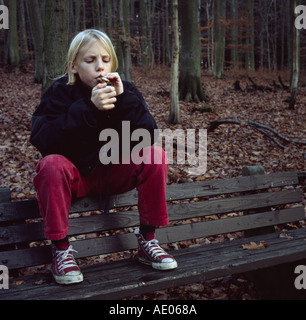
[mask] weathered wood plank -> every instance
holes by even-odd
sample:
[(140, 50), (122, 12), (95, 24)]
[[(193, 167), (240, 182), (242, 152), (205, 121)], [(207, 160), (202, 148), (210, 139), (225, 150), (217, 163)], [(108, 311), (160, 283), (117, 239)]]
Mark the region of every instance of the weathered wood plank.
[[(197, 197), (216, 196), (223, 194), (227, 194), (246, 191), (266, 189), (272, 187), (278, 187), (288, 185), (296, 185), (298, 182), (297, 172), (286, 172), (284, 173), (278, 173), (256, 176), (249, 176), (227, 179), (212, 180), (172, 185), (167, 186), (166, 194), (167, 200), (179, 200)], [(0, 222), (36, 218), (40, 217), (39, 210), (36, 200), (29, 200), (27, 201), (18, 201), (10, 203), (0, 203)], [(88, 211), (94, 211), (99, 209), (99, 202), (97, 197), (92, 196), (78, 200), (72, 202), (70, 213), (74, 213)], [(137, 205), (137, 192), (134, 190), (123, 194), (110, 197), (110, 208), (115, 208), (120, 207)]]
[(0, 203), (0, 223), (2, 222), (20, 220), (30, 219), (37, 218), (41, 217), (36, 198), (31, 200), (17, 201)]
[[(281, 263), (301, 260), (306, 258), (305, 241), (306, 229), (288, 231), (294, 240), (287, 238), (279, 238), (279, 235), (267, 235), (248, 239), (252, 241), (268, 240), (270, 245), (262, 250), (243, 250), (242, 245), (245, 239), (176, 251), (172, 252), (180, 265), (177, 269), (165, 273), (137, 263), (131, 259), (82, 268), (85, 279), (83, 283), (73, 286), (59, 286), (53, 282), (45, 275), (36, 275), (31, 277), (20, 286), (10, 287), (10, 290), (0, 290), (0, 299), (28, 299), (32, 300), (39, 299), (90, 299), (94, 298), (105, 299), (119, 299), (134, 295), (186, 284), (210, 279), (276, 265)], [(45, 284), (37, 285), (33, 283), (43, 279), (47, 280)], [(197, 257), (196, 264), (194, 257)]]
[(174, 205), (168, 207), (169, 216), (171, 220), (185, 219), (191, 217), (196, 217), (219, 214), (241, 211), (249, 209), (256, 209), (269, 207), (277, 205), (294, 203), (302, 201), (302, 192), (299, 190), (285, 190), (281, 191), (271, 192), (256, 194), (252, 194), (221, 199), (196, 202), (174, 204)]
[(178, 239), (186, 240), (194, 238), (208, 237), (215, 235), (236, 232), (272, 225), (277, 225), (290, 222), (301, 220), (305, 218), (304, 210), (303, 207), (296, 207), (294, 208), (286, 209), (260, 213), (250, 215), (231, 218), (207, 221), (164, 228), (162, 234), (159, 238), (161, 243), (168, 243), (182, 241)]
[[(169, 220), (172, 221), (216, 214), (220, 214), (251, 209), (255, 209), (277, 205), (299, 202), (302, 200), (302, 194), (300, 190), (286, 190), (281, 191), (247, 195), (215, 200), (209, 200), (201, 202), (184, 203), (168, 205)], [(97, 215), (70, 219), (69, 224), (69, 236), (84, 234), (122, 228), (138, 226), (139, 222), (139, 216), (137, 211), (129, 211), (124, 213), (116, 213), (109, 216)], [(0, 245), (4, 245), (23, 242), (30, 242), (44, 240), (43, 222), (37, 223), (18, 225), (4, 227), (0, 227)]]
[(295, 185), (298, 183), (297, 172), (286, 172), (284, 173), (276, 173), (264, 175), (252, 176), (242, 176), (237, 178), (225, 179), (221, 179), (205, 181), (187, 183), (174, 185), (170, 185), (167, 189), (167, 199), (171, 200), (176, 199), (184, 199), (197, 197), (214, 196), (233, 193), (267, 189), (273, 187), (280, 187), (288, 185)]
[[(244, 230), (248, 230), (269, 225), (274, 225), (286, 223), (299, 220), (305, 218), (303, 206), (289, 209), (280, 210), (232, 218), (215, 220), (163, 228), (158, 230), (158, 239), (161, 244), (211, 236), (218, 234), (235, 232)], [(105, 254), (113, 252), (129, 250), (137, 248), (137, 243), (135, 235), (133, 233), (92, 239), (73, 242), (73, 247), (79, 252), (75, 255), (78, 258), (89, 256)], [(47, 245), (46, 247), (42, 247), (1, 252), (0, 262), (12, 269), (41, 264), (50, 263), (50, 250)]]
[(11, 200), (11, 196), (10, 189), (8, 188), (0, 188), (0, 203), (3, 202), (9, 202)]
[[(223, 179), (204, 181), (170, 185), (167, 186), (166, 193), (166, 198), (168, 201), (175, 200), (180, 200), (197, 197), (216, 196), (223, 194), (228, 194), (232, 193), (266, 189), (272, 187), (280, 187), (288, 185), (294, 185), (298, 184), (297, 172), (286, 172), (284, 173), (276, 173), (259, 176), (233, 178), (229, 179)], [(110, 208), (137, 205), (137, 193), (135, 189), (122, 195), (116, 195), (111, 197), (110, 202)], [(81, 212), (85, 209), (89, 211), (98, 210), (98, 199), (94, 197), (86, 198), (73, 202), (71, 211), (76, 212)]]

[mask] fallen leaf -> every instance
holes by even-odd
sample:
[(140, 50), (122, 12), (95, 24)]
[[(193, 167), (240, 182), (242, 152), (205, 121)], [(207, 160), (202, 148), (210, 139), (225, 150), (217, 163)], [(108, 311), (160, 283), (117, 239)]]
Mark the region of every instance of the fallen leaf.
[(45, 281), (47, 280), (40, 279), (42, 280), (35, 281), (34, 284), (35, 285), (41, 285), (47, 282)]
[(260, 241), (260, 243), (258, 244), (255, 242), (250, 242), (250, 244), (243, 244), (242, 247), (244, 250), (258, 250), (263, 249), (269, 246), (269, 244), (264, 244), (264, 241)]
[(14, 281), (13, 281), (12, 285), (14, 286), (18, 286), (23, 284), (27, 282), (24, 280), (16, 280)]
[(282, 238), (293, 239), (292, 235), (291, 235), (287, 233), (284, 233), (284, 232), (280, 234), (279, 238)]

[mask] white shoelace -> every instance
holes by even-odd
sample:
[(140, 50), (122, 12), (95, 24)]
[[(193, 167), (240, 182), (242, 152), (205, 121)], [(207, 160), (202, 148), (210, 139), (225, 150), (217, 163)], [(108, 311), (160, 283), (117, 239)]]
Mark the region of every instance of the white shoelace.
[[(72, 252), (76, 252), (77, 254), (77, 251), (73, 249), (71, 245), (70, 245), (68, 249), (64, 251), (57, 250), (56, 252), (56, 256), (59, 272), (66, 268), (73, 267), (77, 266), (77, 265), (72, 254)], [(66, 261), (65, 261), (68, 257), (70, 259)]]
[(153, 240), (147, 241), (144, 245), (144, 246), (150, 255), (157, 257), (163, 255), (168, 255), (158, 244), (158, 240), (154, 239)]

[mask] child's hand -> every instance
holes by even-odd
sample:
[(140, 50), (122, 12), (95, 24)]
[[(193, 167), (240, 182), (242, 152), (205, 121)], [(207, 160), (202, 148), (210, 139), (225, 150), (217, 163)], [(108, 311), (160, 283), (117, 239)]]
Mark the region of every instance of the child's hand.
[(108, 87), (106, 83), (100, 83), (92, 89), (91, 100), (97, 108), (98, 110), (103, 111), (113, 109), (115, 106), (115, 102), (117, 101), (116, 97), (117, 93), (115, 87), (113, 86), (109, 86)]
[(122, 81), (118, 73), (110, 73), (105, 76), (109, 81), (110, 79), (111, 85), (115, 88), (117, 95), (123, 94), (124, 90), (123, 86)]

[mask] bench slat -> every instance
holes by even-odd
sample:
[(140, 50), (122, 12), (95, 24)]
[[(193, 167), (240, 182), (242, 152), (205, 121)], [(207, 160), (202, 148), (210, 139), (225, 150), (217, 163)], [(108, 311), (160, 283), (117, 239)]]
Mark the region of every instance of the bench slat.
[(178, 199), (184, 199), (197, 197), (214, 196), (225, 194), (258, 190), (267, 189), (267, 188), (276, 187), (290, 186), (298, 184), (297, 172), (285, 172), (283, 173), (275, 173), (263, 175), (245, 176), (241, 176), (237, 178), (225, 179), (221, 179), (205, 181), (187, 183), (174, 185), (170, 185), (167, 189), (167, 199), (171, 200)]
[(11, 196), (10, 189), (8, 188), (0, 188), (0, 202), (9, 202), (11, 200)]
[[(166, 194), (167, 200), (179, 200), (197, 197), (215, 196), (232, 193), (266, 189), (272, 187), (276, 187), (289, 186), (298, 184), (298, 177), (296, 172), (285, 172), (283, 173), (275, 173), (257, 176), (244, 176), (236, 178), (204, 181), (172, 185), (167, 186)], [(0, 203), (0, 222), (37, 218), (40, 217), (38, 206), (36, 200), (31, 200), (27, 201), (21, 201)], [(99, 202), (97, 197), (88, 197), (72, 202), (70, 213), (74, 213), (88, 211), (95, 211), (99, 209)], [(110, 196), (110, 208), (115, 208), (120, 207), (137, 205), (137, 193), (135, 189), (122, 195)]]
[[(300, 190), (285, 190), (280, 191), (240, 196), (233, 198), (187, 203), (174, 204), (168, 206), (169, 218), (170, 221), (185, 219), (216, 214), (228, 213), (238, 211), (268, 207), (276, 205), (286, 204), (298, 202), (302, 201), (302, 194)], [(139, 218), (138, 211), (130, 211), (123, 213), (116, 213), (106, 217), (99, 215), (87, 217), (74, 218), (69, 220), (69, 236), (103, 231), (120, 228), (133, 227), (139, 225)], [(42, 221), (37, 223), (33, 223), (3, 227), (0, 227), (0, 245), (4, 245), (16, 243), (39, 241), (44, 239), (44, 229)]]
[(32, 199), (30, 200), (24, 201), (20, 201), (8, 202), (0, 203), (0, 223), (3, 222), (8, 222), (17, 220), (21, 220), (39, 218), (41, 217), (36, 199)]
[(305, 218), (304, 210), (303, 207), (296, 207), (287, 209), (271, 211), (232, 218), (214, 220), (165, 228), (166, 233), (167, 234), (160, 238), (161, 243), (168, 243), (182, 241), (179, 239), (187, 240), (191, 238), (191, 235), (194, 238), (208, 237), (214, 235), (230, 233), (258, 228), (268, 226), (281, 224), (301, 220)]
[[(296, 172), (285, 172), (283, 173), (275, 173), (258, 176), (244, 176), (236, 178), (193, 182), (180, 184), (168, 185), (166, 191), (166, 197), (167, 201), (180, 200), (197, 197), (218, 196), (224, 194), (228, 194), (232, 193), (266, 189), (272, 187), (294, 186), (298, 184), (298, 177)], [(110, 208), (112, 208), (137, 205), (137, 193), (135, 189), (122, 195), (116, 195), (111, 197), (110, 202)], [(90, 208), (91, 212), (99, 209), (98, 200), (96, 197), (90, 197), (75, 201), (72, 205), (72, 208), (71, 212), (82, 212)]]
[[(158, 230), (158, 238), (161, 244), (211, 236), (216, 234), (229, 233), (261, 227), (286, 223), (301, 220), (305, 218), (303, 206), (294, 208), (254, 214), (246, 216), (208, 221), (163, 228)], [(113, 252), (129, 250), (137, 248), (137, 244), (136, 237), (131, 233), (112, 236), (72, 242), (73, 246), (78, 252), (76, 255), (77, 258), (105, 254)], [(39, 247), (1, 252), (0, 263), (5, 265), (10, 269), (14, 269), (23, 267), (49, 263), (51, 258), (49, 245), (43, 247)]]

